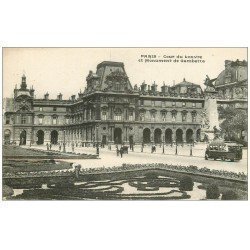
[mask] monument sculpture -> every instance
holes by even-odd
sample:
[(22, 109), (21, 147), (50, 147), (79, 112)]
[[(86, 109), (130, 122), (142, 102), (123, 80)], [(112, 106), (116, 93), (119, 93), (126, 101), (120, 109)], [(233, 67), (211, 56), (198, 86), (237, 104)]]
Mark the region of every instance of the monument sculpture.
[(216, 98), (217, 96), (217, 92), (213, 83), (217, 78), (212, 79), (211, 80), (207, 74), (205, 79), (204, 84), (206, 87), (204, 93), (205, 94), (204, 111), (201, 116), (202, 116), (202, 121), (201, 138), (205, 141), (210, 141), (219, 137), (220, 132), (219, 123), (219, 119), (217, 107), (217, 102)]

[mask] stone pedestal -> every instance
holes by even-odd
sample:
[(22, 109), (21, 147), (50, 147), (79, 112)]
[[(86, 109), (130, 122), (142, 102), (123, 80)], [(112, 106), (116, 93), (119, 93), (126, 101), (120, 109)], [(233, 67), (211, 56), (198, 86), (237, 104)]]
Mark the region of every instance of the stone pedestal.
[(208, 141), (212, 141), (214, 138), (214, 128), (220, 129), (219, 128), (219, 117), (217, 107), (217, 101), (216, 99), (217, 93), (218, 92), (213, 89), (206, 89), (205, 92), (205, 101), (204, 106), (205, 114), (203, 118), (203, 126), (201, 130), (201, 139), (204, 140), (207, 136)]

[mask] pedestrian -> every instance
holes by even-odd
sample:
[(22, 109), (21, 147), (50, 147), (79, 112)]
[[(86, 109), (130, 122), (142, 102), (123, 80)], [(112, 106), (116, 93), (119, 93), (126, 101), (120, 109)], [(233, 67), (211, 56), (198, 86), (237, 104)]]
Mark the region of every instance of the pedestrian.
[(52, 143), (50, 143), (49, 148), (50, 146), (50, 151), (52, 148)]
[(59, 144), (59, 151), (61, 151), (61, 144)]
[(74, 152), (74, 142), (72, 142), (72, 152)]
[(122, 159), (123, 156), (123, 148), (121, 146), (120, 151), (120, 155)]
[(47, 142), (46, 147), (47, 145), (47, 152), (49, 149), (49, 144)]
[(119, 156), (119, 150), (118, 145), (116, 148), (117, 156)]

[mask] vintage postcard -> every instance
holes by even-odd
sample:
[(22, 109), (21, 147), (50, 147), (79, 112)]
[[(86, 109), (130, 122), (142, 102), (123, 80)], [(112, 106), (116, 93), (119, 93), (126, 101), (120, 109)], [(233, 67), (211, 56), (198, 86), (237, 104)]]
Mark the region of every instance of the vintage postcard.
[(3, 157), (2, 176), (3, 188), (2, 192), (4, 200), (247, 200), (247, 163), (248, 119), (247, 115), (248, 67), (247, 48), (3, 48)]

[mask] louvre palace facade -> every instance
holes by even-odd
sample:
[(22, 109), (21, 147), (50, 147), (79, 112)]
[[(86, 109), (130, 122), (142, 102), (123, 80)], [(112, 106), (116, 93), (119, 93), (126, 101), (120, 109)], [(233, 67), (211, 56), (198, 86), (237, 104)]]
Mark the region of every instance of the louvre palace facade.
[[(137, 144), (164, 143), (188, 143), (202, 140), (201, 135), (204, 117), (204, 103), (206, 95), (199, 84), (195, 84), (185, 79), (180, 83), (170, 86), (163, 84), (161, 86), (154, 82), (150, 85), (144, 83), (132, 86), (126, 73), (124, 63), (118, 62), (104, 61), (97, 65), (96, 72), (90, 71), (86, 79), (87, 84), (84, 92), (74, 95), (68, 100), (64, 100), (62, 94), (58, 94), (57, 99), (50, 99), (48, 91), (41, 100), (34, 97), (34, 88), (28, 88), (25, 75), (22, 76), (20, 87), (14, 88), (14, 98), (4, 98), (4, 118), (3, 123), (4, 143), (11, 143), (31, 145), (50, 143), (54, 144), (65, 143), (69, 146), (73, 142), (83, 146), (92, 145), (98, 142), (104, 145), (110, 144), (133, 143)], [(236, 108), (247, 109), (247, 61), (225, 61), (225, 70), (220, 73), (215, 82), (215, 87), (217, 95), (217, 104), (226, 107), (230, 105)]]

